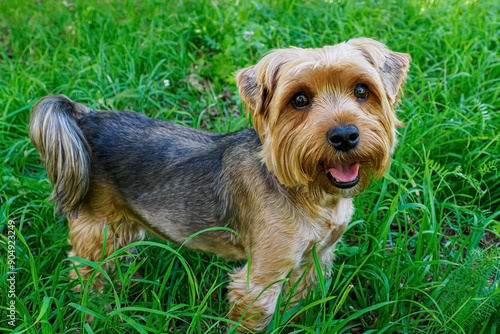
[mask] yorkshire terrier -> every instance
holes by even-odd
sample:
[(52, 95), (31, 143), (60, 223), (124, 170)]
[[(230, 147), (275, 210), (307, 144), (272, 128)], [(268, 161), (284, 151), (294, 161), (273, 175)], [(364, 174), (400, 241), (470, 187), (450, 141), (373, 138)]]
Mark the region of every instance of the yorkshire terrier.
[[(229, 285), (230, 319), (240, 323), (240, 330), (264, 331), (274, 312), (279, 294), (295, 286), (294, 300), (302, 300), (318, 277), (311, 252), (316, 251), (326, 276), (333, 259), (334, 247), (341, 237), (354, 211), (353, 198), (363, 192), (374, 176), (380, 178), (388, 168), (396, 143), (396, 128), (402, 126), (394, 111), (409, 69), (410, 58), (408, 54), (391, 51), (382, 44), (371, 39), (361, 38), (317, 49), (288, 48), (271, 51), (255, 65), (236, 72), (236, 81), (242, 99), (248, 107), (254, 127), (228, 134), (210, 133), (151, 118), (129, 111), (99, 111), (75, 102), (62, 95), (45, 97), (34, 106), (30, 123), (30, 138), (45, 162), (48, 177), (53, 185), (52, 199), (58, 209), (69, 221), (70, 255), (97, 261), (143, 236), (145, 230), (173, 242), (198, 251), (212, 253), (230, 260), (250, 260), (244, 267), (234, 271)], [(71, 276), (88, 278), (91, 267), (80, 265)], [(229, 229), (212, 229), (189, 239), (194, 233), (213, 227), (223, 227)]]

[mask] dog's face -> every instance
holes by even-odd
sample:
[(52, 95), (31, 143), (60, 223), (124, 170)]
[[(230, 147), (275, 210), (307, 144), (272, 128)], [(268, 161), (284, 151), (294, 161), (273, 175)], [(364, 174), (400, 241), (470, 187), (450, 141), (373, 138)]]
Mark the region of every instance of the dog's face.
[(259, 135), (263, 145), (261, 156), (268, 169), (273, 172), (282, 183), (291, 187), (302, 186), (319, 195), (324, 192), (349, 197), (361, 194), (370, 182), (372, 174), (380, 178), (388, 167), (396, 142), (396, 127), (403, 125), (396, 117), (394, 109), (409, 68), (410, 56), (402, 53), (392, 52), (382, 44), (370, 39), (355, 39), (348, 42), (317, 49), (307, 49), (293, 48), (276, 50), (264, 57), (258, 64), (239, 71), (236, 78), (242, 100), (249, 106), (255, 128)]

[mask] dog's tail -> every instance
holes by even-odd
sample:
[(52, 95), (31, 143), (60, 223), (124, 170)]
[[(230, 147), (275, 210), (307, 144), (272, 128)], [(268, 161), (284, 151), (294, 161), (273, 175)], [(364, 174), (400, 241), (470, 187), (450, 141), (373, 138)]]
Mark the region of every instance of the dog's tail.
[(76, 214), (79, 207), (88, 190), (90, 179), (90, 159), (91, 151), (87, 141), (77, 124), (77, 120), (89, 113), (91, 109), (75, 102), (63, 95), (55, 95), (43, 98), (35, 104), (31, 116), (29, 128), (30, 139), (44, 161), (49, 179), (53, 185), (53, 191), (51, 200), (55, 202), (57, 210), (67, 217)]

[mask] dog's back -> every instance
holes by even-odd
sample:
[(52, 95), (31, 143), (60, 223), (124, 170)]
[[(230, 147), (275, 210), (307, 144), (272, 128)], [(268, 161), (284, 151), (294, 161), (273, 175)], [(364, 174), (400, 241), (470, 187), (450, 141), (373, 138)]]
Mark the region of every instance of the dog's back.
[(205, 133), (176, 124), (146, 117), (137, 113), (124, 111), (104, 111), (90, 113), (78, 122), (83, 133), (87, 139), (92, 152), (92, 176), (96, 183), (105, 182), (115, 189), (119, 190), (120, 195), (126, 203), (146, 221), (160, 225), (162, 220), (175, 220), (180, 225), (196, 224), (203, 220), (210, 222), (220, 221), (219, 199), (214, 187), (220, 176), (222, 158), (227, 147), (224, 142), (231, 139), (223, 135)]

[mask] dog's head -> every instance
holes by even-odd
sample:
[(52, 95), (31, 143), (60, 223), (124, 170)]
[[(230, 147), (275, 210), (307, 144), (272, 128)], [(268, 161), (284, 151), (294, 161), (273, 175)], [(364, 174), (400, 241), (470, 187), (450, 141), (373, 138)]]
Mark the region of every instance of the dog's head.
[(268, 169), (273, 172), (282, 183), (291, 187), (302, 186), (312, 190), (349, 197), (362, 193), (370, 181), (372, 174), (380, 178), (388, 168), (396, 143), (396, 128), (403, 125), (396, 117), (394, 110), (407, 75), (411, 57), (407, 54), (390, 51), (382, 44), (371, 39), (361, 38), (318, 49), (289, 48), (272, 51), (257, 64), (239, 71), (236, 76), (237, 83), (242, 99), (249, 107), (254, 126), (262, 142), (261, 156)]

